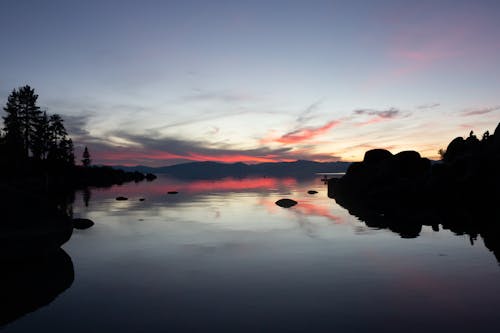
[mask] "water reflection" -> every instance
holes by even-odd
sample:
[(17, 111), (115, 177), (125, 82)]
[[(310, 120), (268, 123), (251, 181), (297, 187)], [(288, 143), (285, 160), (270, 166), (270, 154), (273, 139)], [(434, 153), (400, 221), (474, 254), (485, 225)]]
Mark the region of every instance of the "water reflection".
[(85, 207), (88, 207), (91, 197), (91, 190), (87, 187), (82, 190), (82, 196)]
[[(86, 231), (76, 230), (64, 249), (70, 253), (78, 276), (69, 290), (34, 315), (24, 316), (6, 326), (9, 332), (29, 332), (39, 330), (50, 332), (89, 332), (98, 327), (100, 331), (139, 332), (257, 332), (400, 332), (402, 327), (415, 331), (460, 331), (466, 329), (485, 331), (500, 324), (496, 311), (500, 305), (500, 272), (495, 261), (483, 247), (480, 233), (473, 247), (449, 231), (448, 221), (429, 219), (424, 215), (404, 223), (404, 228), (384, 216), (362, 217), (367, 224), (361, 222), (329, 198), (320, 179), (310, 181), (273, 178), (241, 179), (232, 178), (219, 181), (183, 181), (159, 177), (158, 181), (113, 187), (105, 190), (91, 189), (92, 194), (77, 193), (73, 209), (74, 217), (91, 218), (96, 224)], [(299, 204), (287, 210), (273, 203), (285, 197), (297, 200)], [(70, 277), (69, 265), (61, 263), (59, 268)], [(60, 283), (58, 288), (52, 288), (54, 296), (68, 284)], [(130, 199), (121, 203), (114, 199), (122, 194)], [(395, 236), (394, 231), (401, 235), (415, 238), (405, 239)], [(433, 232), (429, 226), (439, 226), (439, 232)], [(317, 190), (319, 194), (309, 195), (307, 190)], [(167, 195), (170, 190), (179, 191), (177, 195)], [(84, 197), (90, 198), (87, 207)]]
[(74, 192), (65, 190), (49, 191), (44, 188), (39, 188), (22, 184), (15, 188), (11, 187), (7, 184), (3, 184), (2, 191), (0, 191), (0, 201), (2, 216), (0, 226), (0, 264), (1, 268), (0, 281), (0, 327), (5, 325), (52, 302), (57, 296), (72, 285), (74, 278), (74, 272), (71, 257), (60, 247), (71, 238), (73, 231), (71, 220)]
[(25, 259), (0, 263), (2, 267), (0, 277), (0, 318), (0, 327), (5, 325), (25, 315), (51, 303), (56, 297), (71, 286), (74, 280), (74, 270), (72, 261), (69, 255), (61, 248), (56, 251), (41, 257), (23, 258)]
[(497, 223), (498, 219), (498, 212), (496, 207), (481, 207), (475, 206), (446, 208), (442, 207), (437, 210), (435, 208), (422, 206), (418, 211), (412, 210), (405, 210), (400, 207), (396, 214), (385, 214), (377, 211), (372, 207), (365, 205), (363, 201), (346, 201), (338, 200), (337, 203), (346, 208), (351, 215), (358, 217), (361, 222), (365, 223), (367, 227), (378, 229), (387, 229), (397, 234), (403, 238), (416, 238), (420, 236), (424, 226), (431, 227), (434, 232), (439, 232), (441, 228), (445, 230), (449, 230), (458, 236), (466, 235), (469, 239), (471, 245), (473, 246), (479, 235), (483, 240), (485, 245), (494, 255), (500, 265), (500, 225)]
[[(348, 217), (333, 206), (333, 200), (326, 200), (325, 187), (319, 185), (322, 181), (319, 177), (299, 180), (292, 178), (261, 177), (251, 178), (227, 178), (215, 180), (196, 180), (190, 181), (164, 177), (160, 177), (157, 181), (150, 183), (139, 183), (113, 187), (105, 190), (97, 189), (92, 193), (87, 189), (81, 193), (86, 208), (90, 199), (109, 203), (108, 208), (116, 213), (131, 214), (135, 213), (149, 215), (153, 212), (158, 216), (171, 215), (172, 211), (166, 212), (165, 207), (175, 207), (178, 212), (187, 215), (192, 214), (195, 209), (204, 206), (214, 220), (221, 220), (230, 208), (219, 206), (223, 201), (238, 202), (239, 216), (255, 214), (255, 206), (264, 207), (268, 214), (293, 216), (298, 225), (304, 230), (305, 234), (311, 237), (320, 237), (318, 223), (325, 221), (335, 225), (346, 223), (349, 215), (355, 216), (369, 228), (361, 230), (359, 225), (353, 226), (353, 233), (366, 235), (372, 230), (387, 229), (404, 238), (418, 238), (424, 226), (429, 226), (438, 233), (440, 228), (451, 231), (458, 236), (468, 235), (473, 245), (478, 236), (482, 237), (486, 246), (498, 259), (500, 251), (500, 231), (490, 223), (477, 223), (476, 220), (493, 220), (494, 216), (483, 211), (464, 214), (464, 210), (455, 214), (438, 214), (424, 210), (403, 216), (388, 216), (368, 210), (362, 204), (340, 203), (348, 209)], [(293, 198), (300, 203), (289, 210), (285, 210), (275, 205), (275, 200), (283, 196)], [(125, 195), (129, 197), (129, 201), (119, 202), (112, 200), (118, 195)], [(321, 192), (317, 195), (313, 196), (306, 193), (309, 188), (316, 188)], [(247, 220), (249, 229), (260, 226)], [(179, 191), (177, 195), (167, 195), (168, 191)], [(312, 218), (322, 218), (311, 222)], [(146, 201), (139, 201), (143, 197)]]

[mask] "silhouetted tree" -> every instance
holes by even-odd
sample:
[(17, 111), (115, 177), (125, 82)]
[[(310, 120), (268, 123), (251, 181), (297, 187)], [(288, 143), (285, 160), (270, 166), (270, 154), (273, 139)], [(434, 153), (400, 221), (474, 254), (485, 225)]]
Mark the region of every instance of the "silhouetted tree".
[(36, 104), (38, 96), (30, 86), (26, 85), (15, 90), (9, 95), (6, 107), (4, 107), (4, 111), (8, 114), (4, 118), (5, 130), (9, 138), (9, 144), (16, 145), (15, 149), (22, 148), (24, 159), (29, 157), (36, 131), (36, 127), (41, 115), (39, 108)]
[(50, 116), (49, 120), (48, 131), (49, 142), (48, 145), (48, 159), (52, 161), (57, 161), (66, 163), (70, 164), (74, 164), (74, 160), (73, 147), (72, 141), (67, 137), (67, 133), (65, 127), (64, 129), (63, 121), (60, 115), (56, 114)]
[(82, 157), (83, 155), (82, 163), (84, 167), (89, 167), (91, 164), (90, 154), (88, 150), (87, 145), (85, 148)]
[(444, 159), (445, 158), (446, 150), (442, 148), (440, 150), (439, 148), (438, 154), (440, 155), (441, 159)]
[(15, 162), (21, 159), (24, 150), (20, 116), (19, 93), (15, 88), (9, 96), (8, 95), (8, 100), (4, 110), (7, 114), (7, 115), (3, 117), (4, 122), (5, 142), (6, 148), (6, 152), (9, 158)]
[(7, 147), (5, 141), (5, 137), (2, 132), (1, 130), (0, 133), (0, 171), (4, 170), (5, 167), (8, 160), (7, 151)]
[(32, 146), (32, 152), (34, 160), (46, 160), (47, 156), (50, 146), (50, 135), (49, 128), (50, 126), (49, 119), (46, 112), (44, 111), (41, 116), (40, 116), (36, 125), (35, 135), (33, 139)]
[(29, 160), (38, 161), (48, 161), (48, 164), (45, 163), (41, 164), (51, 167), (58, 165), (74, 165), (73, 143), (68, 136), (63, 124), (63, 120), (59, 114), (49, 115), (45, 112), (41, 112), (36, 103), (38, 96), (34, 93), (34, 89), (28, 86), (24, 86), (13, 90), (9, 97), (6, 105), (3, 110), (8, 114), (3, 117), (4, 121), (4, 130), (5, 134), (3, 151), (13, 165), (14, 171), (17, 165), (26, 166), (30, 166)]
[(70, 165), (74, 165), (74, 159), (75, 159), (72, 140), (70, 138), (64, 137), (59, 144), (60, 158), (61, 161), (65, 164)]

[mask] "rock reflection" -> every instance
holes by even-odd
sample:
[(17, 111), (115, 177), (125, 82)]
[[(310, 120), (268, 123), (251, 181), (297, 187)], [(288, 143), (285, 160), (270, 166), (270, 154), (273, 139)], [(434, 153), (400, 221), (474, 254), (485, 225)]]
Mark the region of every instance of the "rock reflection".
[(3, 309), (0, 312), (0, 327), (9, 323), (52, 302), (56, 297), (71, 286), (74, 280), (74, 270), (72, 261), (69, 255), (63, 249), (59, 249), (42, 257), (25, 258), (17, 261), (5, 261), (1, 263), (2, 267), (2, 273), (0, 276), (0, 295), (1, 293), (0, 306)]
[(370, 228), (387, 229), (399, 235), (403, 238), (414, 238), (419, 237), (423, 226), (430, 226), (434, 231), (438, 232), (440, 227), (446, 230), (449, 230), (457, 235), (468, 235), (472, 246), (479, 235), (482, 238), (487, 249), (493, 252), (500, 265), (500, 226), (497, 222), (497, 213), (495, 209), (488, 209), (472, 205), (471, 206), (451, 209), (451, 207), (438, 209), (434, 207), (420, 207), (420, 210), (398, 210), (397, 213), (391, 212), (386, 212), (382, 213), (374, 209), (373, 206), (368, 205), (361, 200), (343, 200), (336, 197), (336, 202), (348, 210), (350, 214), (355, 216)]
[(1, 207), (3, 216), (0, 225), (0, 264), (1, 268), (0, 281), (0, 327), (13, 321), (50, 303), (62, 292), (72, 285), (74, 278), (73, 264), (70, 256), (60, 247), (69, 240), (73, 232), (73, 225), (71, 220), (74, 195), (72, 191), (58, 191), (48, 192), (41, 189), (15, 188), (5, 186), (0, 196)]

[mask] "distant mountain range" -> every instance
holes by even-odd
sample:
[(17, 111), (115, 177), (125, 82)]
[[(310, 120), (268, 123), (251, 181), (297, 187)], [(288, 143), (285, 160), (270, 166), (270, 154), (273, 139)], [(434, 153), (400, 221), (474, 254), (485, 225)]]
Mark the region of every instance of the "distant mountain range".
[(192, 162), (162, 167), (134, 166), (135, 167), (123, 166), (113, 166), (113, 168), (120, 169), (127, 171), (138, 171), (143, 173), (164, 174), (178, 178), (201, 179), (214, 179), (228, 177), (262, 176), (285, 177), (298, 177), (300, 178), (313, 177), (315, 173), (328, 173), (345, 172), (350, 164), (350, 162), (318, 162), (303, 160), (299, 160), (294, 162), (284, 162), (251, 164), (247, 164), (239, 162), (230, 164), (215, 162)]

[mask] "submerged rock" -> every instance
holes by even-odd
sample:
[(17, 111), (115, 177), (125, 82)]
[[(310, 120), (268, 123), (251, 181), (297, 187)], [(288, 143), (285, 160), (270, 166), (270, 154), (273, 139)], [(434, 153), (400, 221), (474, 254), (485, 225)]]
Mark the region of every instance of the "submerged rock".
[(296, 205), (297, 203), (297, 201), (291, 199), (283, 198), (285, 199), (281, 199), (275, 202), (275, 204), (279, 206), (284, 208), (288, 208)]
[(144, 198), (140, 198), (139, 201), (144, 201), (146, 199)]
[(178, 194), (178, 191), (168, 191), (167, 194)]
[(73, 227), (80, 230), (87, 229), (93, 226), (94, 224), (94, 222), (89, 219), (79, 218), (75, 218), (71, 221), (73, 222)]
[(306, 193), (311, 194), (316, 194), (319, 192), (314, 190), (310, 190)]
[(117, 199), (115, 200), (122, 201), (128, 200), (128, 198), (127, 197), (119, 196), (115, 198)]

